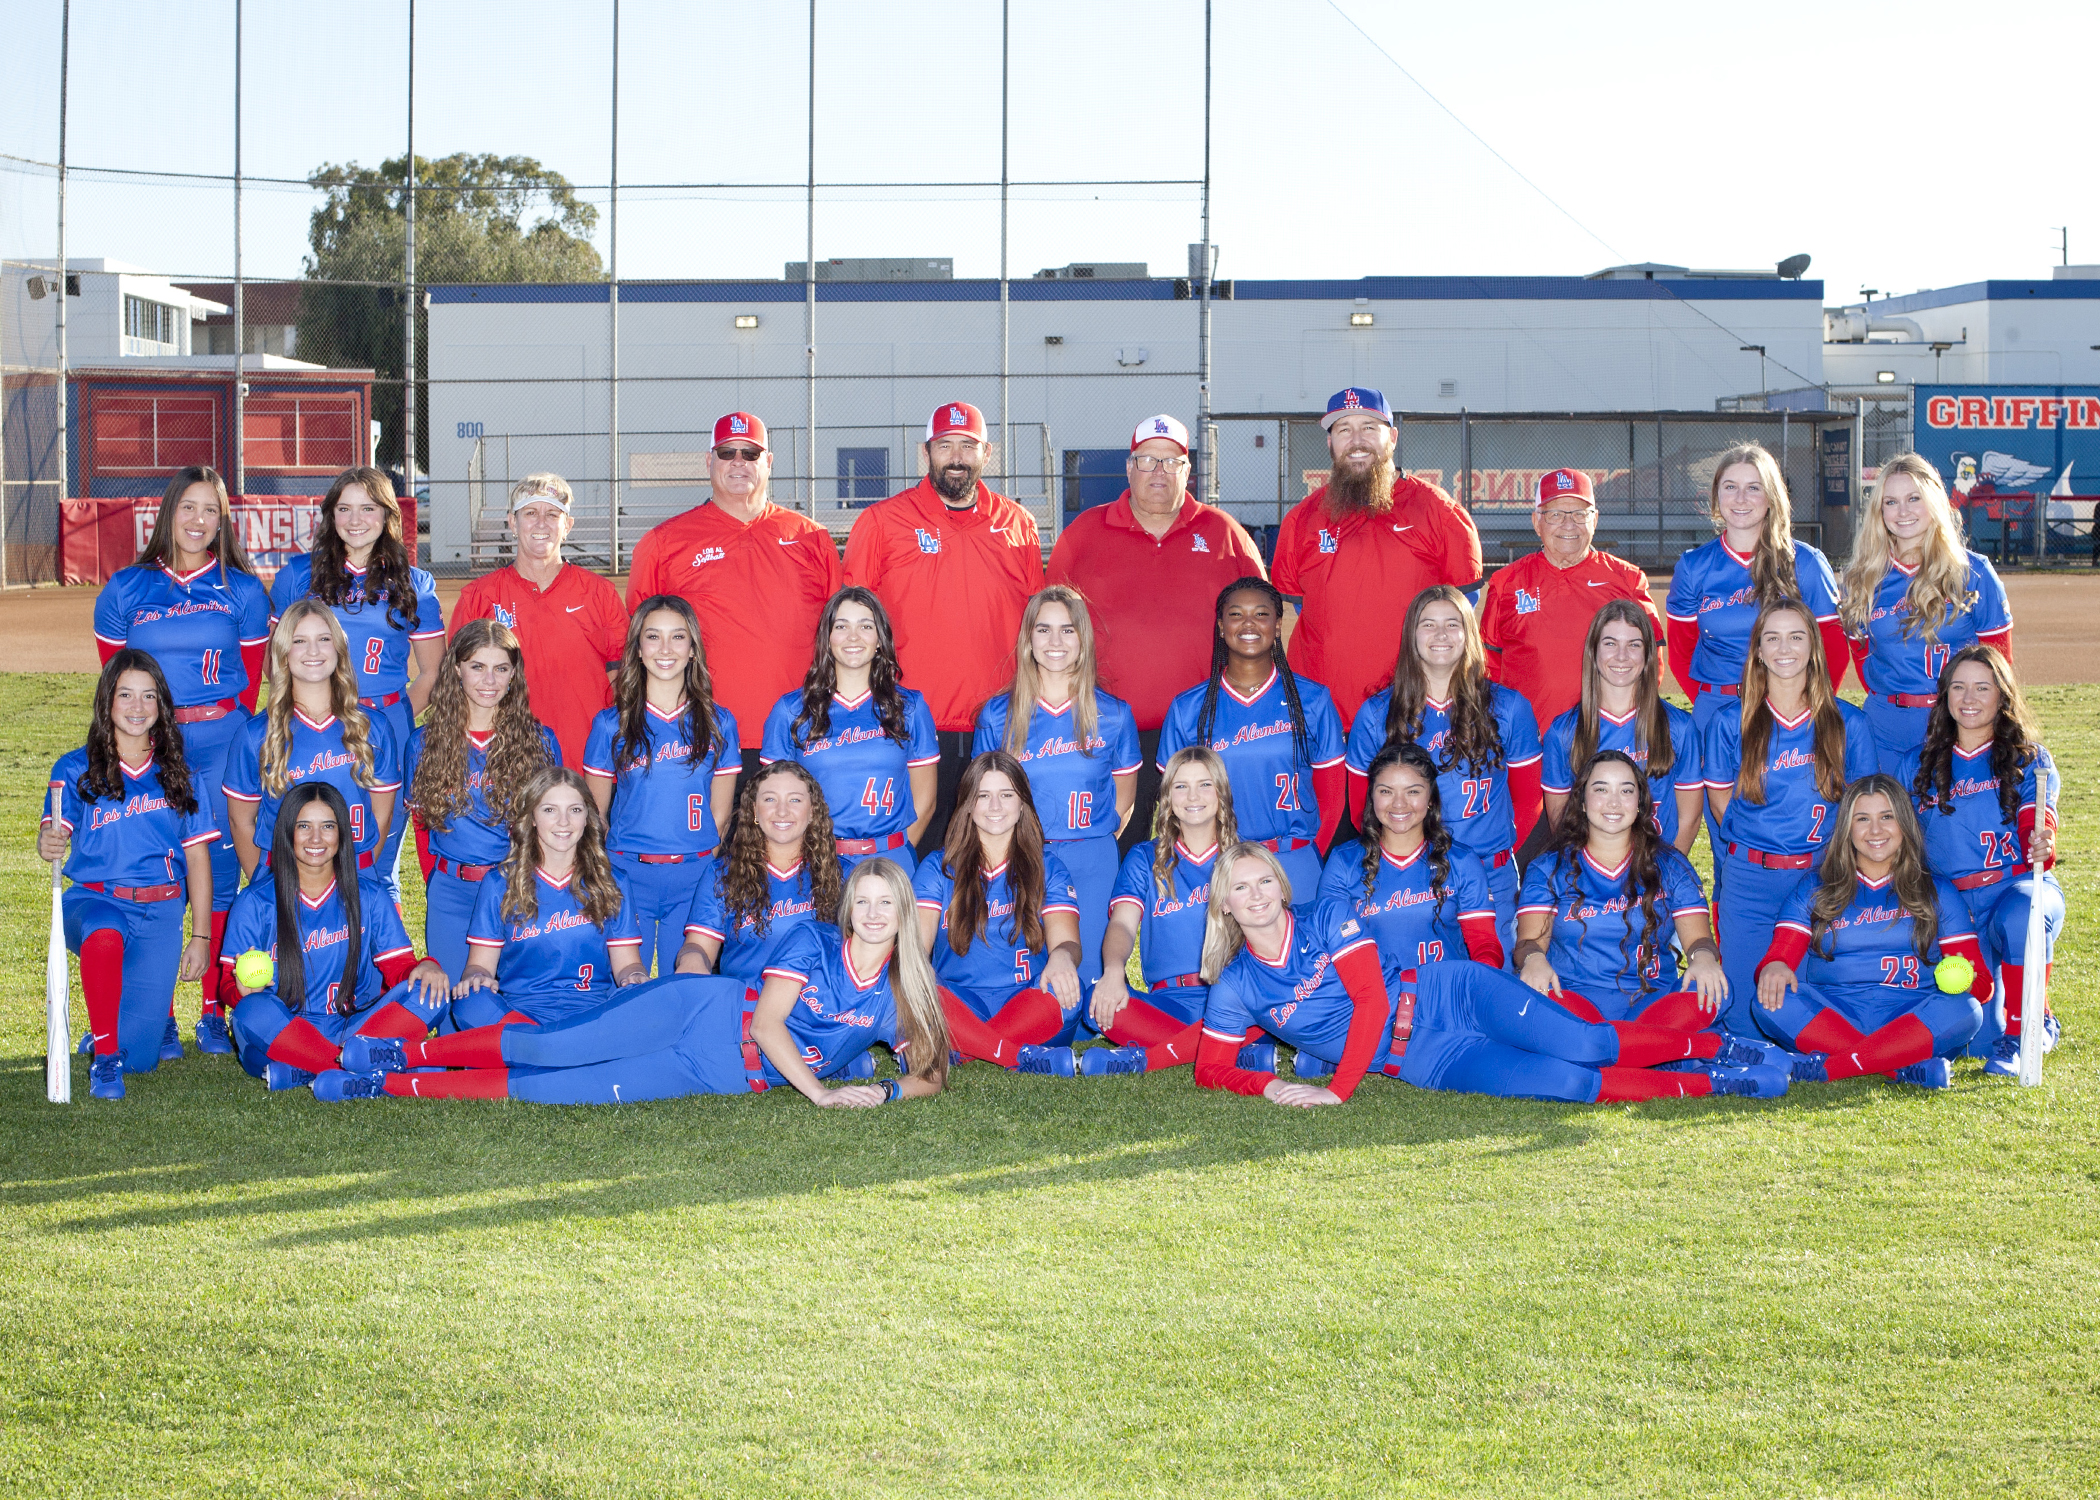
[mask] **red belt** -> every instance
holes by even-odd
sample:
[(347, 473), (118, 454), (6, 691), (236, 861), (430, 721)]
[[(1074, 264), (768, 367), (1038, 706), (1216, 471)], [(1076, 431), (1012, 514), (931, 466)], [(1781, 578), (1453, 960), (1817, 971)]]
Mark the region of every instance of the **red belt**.
[(1185, 974), (1162, 979), (1147, 981), (1147, 989), (1202, 987), (1206, 987), (1206, 982), (1197, 974)]
[(1990, 886), (2005, 880), (2017, 878), (2032, 873), (2032, 865), (2028, 862), (2016, 866), (1982, 871), (1952, 879), (1951, 883), (1957, 890), (1964, 891)]
[(1705, 692), (1712, 692), (1730, 696), (1739, 696), (1741, 691), (1740, 684), (1700, 684), (1701, 690)]
[(1931, 708), (1937, 701), (1937, 694), (1882, 694), (1883, 699), (1893, 705), (1908, 708)]
[(435, 868), (438, 872), (452, 874), (464, 881), (471, 883), (482, 881), (499, 866), (495, 864), (473, 865), (461, 865), (450, 861), (442, 856), (436, 856)]
[(1275, 838), (1277, 839), (1257, 840), (1253, 841), (1261, 847), (1275, 853), (1295, 852), (1311, 845), (1311, 840), (1299, 838)]
[(239, 707), (238, 698), (227, 698), (213, 703), (179, 707), (174, 710), (175, 723), (184, 724), (213, 721), (224, 718)]
[(907, 842), (905, 833), (893, 833), (889, 835), (866, 839), (835, 839), (835, 853), (845, 856), (863, 856), (892, 850), (902, 846)]
[[(712, 858), (716, 851), (712, 849), (690, 854), (630, 854), (625, 856), (647, 865), (676, 865), (689, 860), (696, 861)], [(624, 855), (626, 851), (614, 851)]]
[(1491, 868), (1500, 868), (1510, 863), (1514, 856), (1514, 850), (1506, 849), (1484, 859), (1484, 864)]
[(1813, 866), (1813, 856), (1808, 854), (1792, 855), (1772, 853), (1731, 843), (1727, 846), (1730, 855), (1739, 855), (1752, 865), (1779, 870), (1806, 870)]
[(176, 898), (183, 894), (185, 888), (179, 884), (166, 884), (143, 887), (108, 886), (101, 882), (80, 882), (80, 887), (117, 899), (143, 903), (154, 903)]
[(765, 1092), (771, 1087), (763, 1078), (763, 1055), (750, 1035), (758, 991), (747, 990), (745, 1007), (741, 1012), (739, 1045), (751, 1092)]
[(390, 707), (402, 701), (406, 695), (405, 691), (398, 691), (378, 697), (359, 698), (360, 706), (367, 708), (379, 708)]
[(1383, 1069), (1387, 1075), (1397, 1077), (1412, 1034), (1416, 997), (1414, 988), (1417, 978), (1417, 971), (1409, 970), (1399, 976), (1403, 986), (1397, 997), (1394, 1024), (1388, 1052), (1388, 1060)]

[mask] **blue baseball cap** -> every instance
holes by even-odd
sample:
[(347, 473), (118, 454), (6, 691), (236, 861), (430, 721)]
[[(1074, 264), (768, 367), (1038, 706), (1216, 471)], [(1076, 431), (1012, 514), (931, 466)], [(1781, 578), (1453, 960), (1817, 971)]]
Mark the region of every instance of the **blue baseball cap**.
[(1381, 391), (1373, 388), (1349, 387), (1331, 396), (1321, 423), (1322, 429), (1329, 429), (1338, 418), (1350, 412), (1365, 411), (1374, 413), (1389, 425), (1395, 425), (1390, 407)]

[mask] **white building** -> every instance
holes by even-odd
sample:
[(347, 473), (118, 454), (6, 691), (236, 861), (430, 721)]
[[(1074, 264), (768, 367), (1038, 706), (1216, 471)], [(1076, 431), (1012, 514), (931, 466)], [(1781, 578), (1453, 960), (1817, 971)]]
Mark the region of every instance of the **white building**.
[(2100, 385), (2100, 266), (2059, 266), (2048, 280), (1990, 280), (1890, 297), (1828, 310), (1822, 377), (1834, 390), (1893, 385), (1946, 384)]

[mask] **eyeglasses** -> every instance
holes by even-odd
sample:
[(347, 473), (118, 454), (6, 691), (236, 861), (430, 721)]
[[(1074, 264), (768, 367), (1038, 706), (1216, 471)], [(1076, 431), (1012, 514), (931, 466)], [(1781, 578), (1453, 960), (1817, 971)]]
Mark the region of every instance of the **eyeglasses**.
[(1589, 507), (1580, 509), (1555, 509), (1543, 510), (1538, 513), (1547, 524), (1559, 528), (1567, 528), (1587, 524), (1595, 513)]
[(1163, 457), (1151, 455), (1135, 455), (1131, 461), (1135, 469), (1141, 473), (1150, 473), (1161, 470), (1171, 473), (1176, 473), (1189, 467), (1190, 460), (1185, 456)]
[(723, 447), (715, 450), (715, 458), (724, 461), (738, 460), (749, 463), (756, 463), (762, 456), (765, 450), (757, 448), (740, 447)]

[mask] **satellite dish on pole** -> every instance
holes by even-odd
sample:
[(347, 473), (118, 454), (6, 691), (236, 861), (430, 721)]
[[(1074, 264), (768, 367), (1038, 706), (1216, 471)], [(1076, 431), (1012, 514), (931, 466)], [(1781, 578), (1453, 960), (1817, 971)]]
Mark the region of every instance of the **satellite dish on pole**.
[(1792, 280), (1801, 278), (1811, 263), (1811, 256), (1805, 253), (1791, 256), (1779, 262), (1777, 266), (1777, 273), (1780, 278)]

